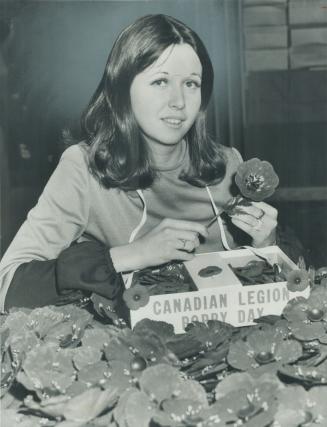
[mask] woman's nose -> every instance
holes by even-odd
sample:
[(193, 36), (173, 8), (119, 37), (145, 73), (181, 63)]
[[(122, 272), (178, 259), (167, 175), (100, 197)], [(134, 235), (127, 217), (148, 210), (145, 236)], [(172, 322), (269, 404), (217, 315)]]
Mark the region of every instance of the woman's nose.
[(179, 86), (178, 85), (174, 85), (171, 89), (170, 91), (168, 104), (170, 108), (177, 109), (183, 109), (185, 106), (185, 102), (183, 89)]

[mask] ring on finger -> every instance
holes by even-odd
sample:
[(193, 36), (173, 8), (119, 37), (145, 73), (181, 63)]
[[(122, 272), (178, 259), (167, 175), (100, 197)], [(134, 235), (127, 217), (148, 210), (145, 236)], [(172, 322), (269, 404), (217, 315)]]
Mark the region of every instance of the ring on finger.
[(260, 216), (255, 217), (259, 220), (261, 220), (265, 214), (265, 211), (262, 209), (259, 210), (261, 211), (259, 215)]
[(186, 246), (187, 241), (184, 239), (180, 239), (180, 241), (181, 241), (183, 245), (181, 249), (183, 249), (184, 250)]

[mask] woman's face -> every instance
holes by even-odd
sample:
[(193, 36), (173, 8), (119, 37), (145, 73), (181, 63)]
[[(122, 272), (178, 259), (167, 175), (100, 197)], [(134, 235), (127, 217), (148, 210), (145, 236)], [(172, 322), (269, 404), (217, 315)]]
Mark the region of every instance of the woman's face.
[(199, 59), (193, 48), (187, 44), (169, 46), (154, 63), (140, 73), (136, 75), (131, 85), (130, 93), (132, 110), (144, 136), (149, 143), (157, 143), (167, 145), (177, 144), (189, 130), (194, 122), (201, 106), (201, 85), (202, 67)]

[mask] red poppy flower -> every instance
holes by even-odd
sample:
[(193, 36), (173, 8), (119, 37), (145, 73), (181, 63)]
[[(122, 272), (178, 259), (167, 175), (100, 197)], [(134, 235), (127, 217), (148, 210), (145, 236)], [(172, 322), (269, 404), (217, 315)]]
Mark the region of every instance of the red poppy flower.
[(302, 291), (305, 289), (309, 286), (309, 275), (307, 271), (302, 269), (295, 269), (290, 272), (287, 276), (287, 287), (289, 291), (296, 292)]
[(149, 295), (148, 292), (144, 286), (138, 285), (136, 285), (124, 291), (123, 296), (123, 298), (127, 306), (130, 310), (136, 310), (144, 306), (148, 303), (149, 299)]
[(302, 297), (294, 298), (288, 302), (283, 311), (283, 315), (289, 322), (289, 327), (293, 335), (299, 340), (304, 341), (308, 341), (316, 339), (323, 343), (327, 342), (326, 326), (327, 324), (327, 289), (323, 286), (320, 285), (312, 289), (308, 300)]
[(244, 371), (256, 369), (264, 365), (271, 364), (278, 365), (292, 363), (299, 359), (302, 354), (302, 348), (301, 344), (294, 340), (290, 340), (286, 339), (283, 329), (277, 329), (273, 327), (268, 327), (263, 330), (256, 330), (249, 334), (246, 340), (238, 340), (230, 344), (229, 352), (227, 356), (228, 364), (237, 369)]
[(219, 383), (215, 390), (216, 402), (209, 407), (209, 411), (218, 415), (219, 417), (216, 422), (208, 423), (209, 426), (219, 425), (224, 426), (267, 426), (272, 424), (277, 408), (276, 398), (282, 385), (274, 375), (267, 373), (256, 378), (247, 373), (235, 373), (228, 376)]
[(272, 166), (269, 162), (261, 160), (257, 158), (253, 158), (244, 162), (239, 166), (235, 177), (235, 181), (243, 196), (254, 201), (261, 201), (272, 195), (279, 183), (279, 179)]

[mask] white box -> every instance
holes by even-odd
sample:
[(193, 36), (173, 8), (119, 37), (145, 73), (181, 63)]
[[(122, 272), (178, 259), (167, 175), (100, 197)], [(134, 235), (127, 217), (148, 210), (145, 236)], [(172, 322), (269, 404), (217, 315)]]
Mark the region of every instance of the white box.
[[(193, 321), (204, 322), (211, 319), (223, 321), (236, 326), (245, 326), (254, 324), (254, 319), (262, 316), (271, 314), (280, 315), (288, 300), (297, 296), (309, 297), (309, 287), (301, 292), (288, 292), (286, 281), (244, 286), (240, 283), (235, 282), (233, 275), (228, 274), (230, 280), (223, 285), (219, 280), (219, 275), (217, 275), (217, 286), (213, 286), (213, 280), (209, 279), (207, 284), (201, 280), (195, 279), (198, 290), (187, 292), (151, 296), (147, 305), (136, 310), (131, 310), (130, 315), (132, 328), (139, 321), (145, 318), (159, 321), (163, 321), (173, 324), (176, 333), (183, 332), (186, 325)], [(193, 280), (200, 267), (211, 265), (221, 266), (221, 259), (235, 267), (244, 266), (249, 260), (258, 259), (250, 249), (240, 249), (236, 250), (197, 255), (194, 260), (184, 263)], [(260, 249), (260, 253), (268, 259), (272, 264), (278, 263), (285, 274), (298, 267), (276, 246), (271, 246), (266, 248)], [(215, 264), (215, 255), (217, 260)]]

